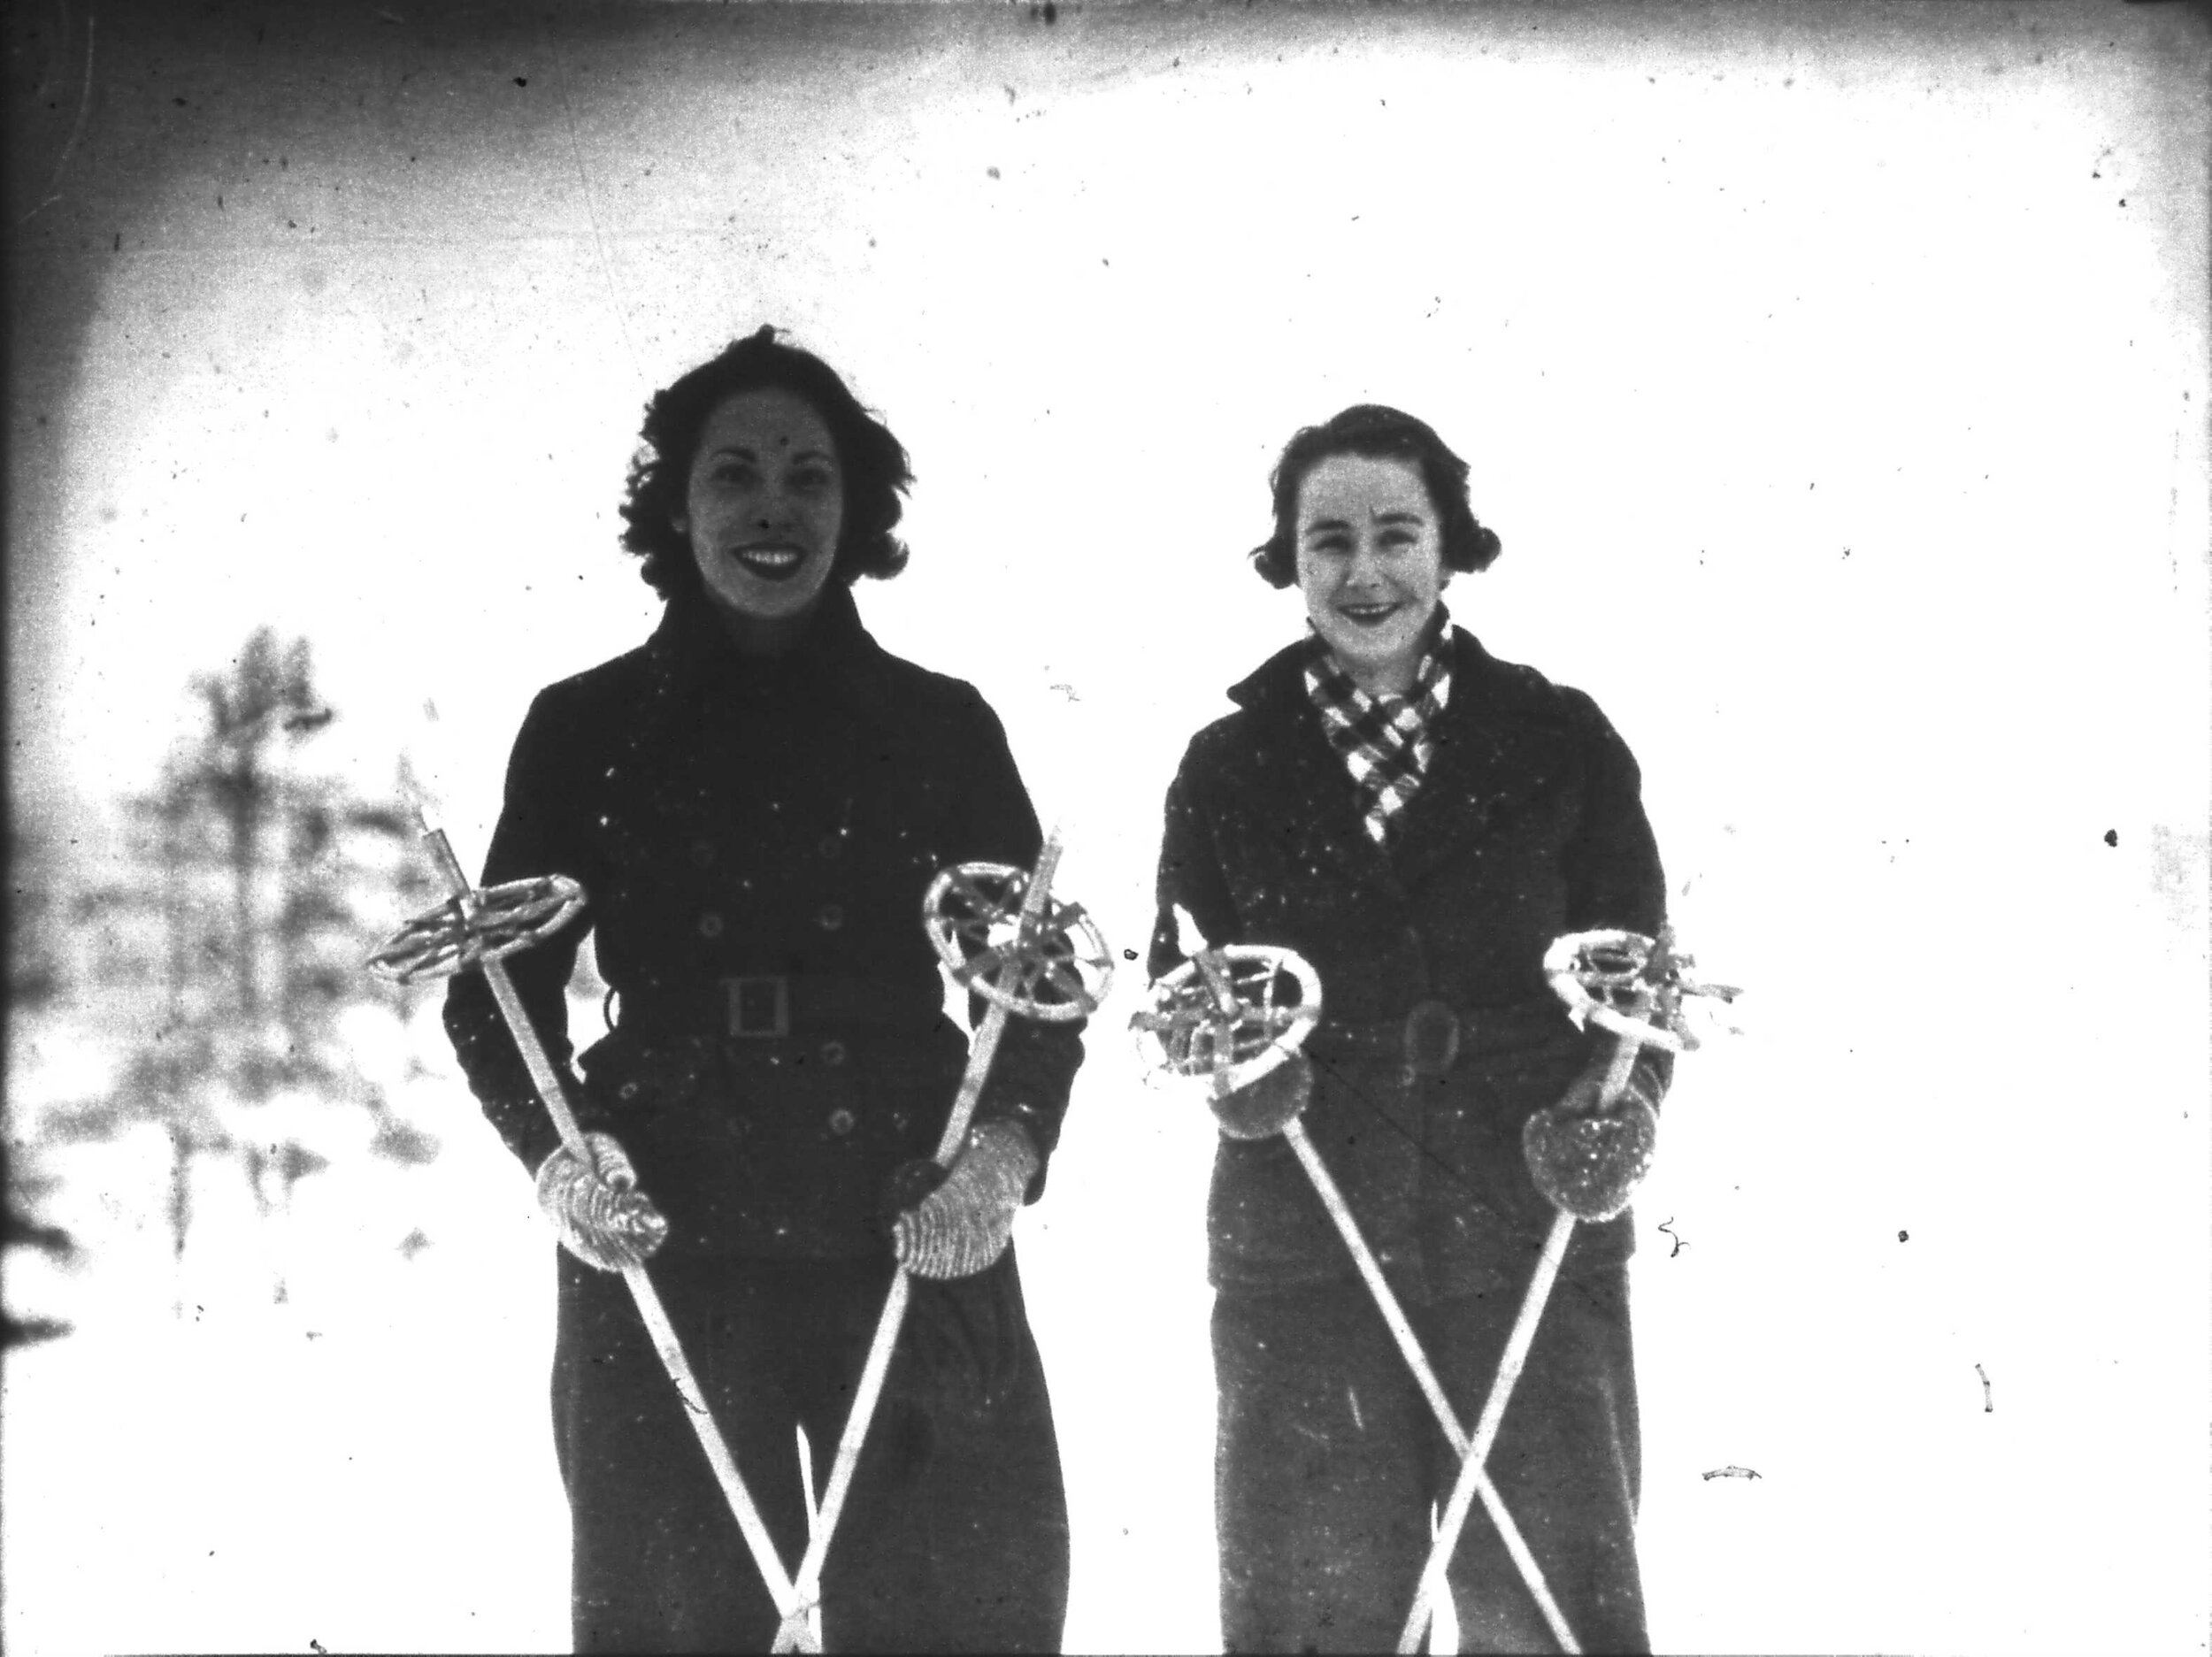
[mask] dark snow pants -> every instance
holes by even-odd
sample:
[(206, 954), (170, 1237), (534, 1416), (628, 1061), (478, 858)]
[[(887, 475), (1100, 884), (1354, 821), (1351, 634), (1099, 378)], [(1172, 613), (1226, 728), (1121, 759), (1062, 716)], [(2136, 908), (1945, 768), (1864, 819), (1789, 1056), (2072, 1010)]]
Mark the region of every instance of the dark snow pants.
[[(1229, 1653), (1394, 1651), (1432, 1542), (1432, 1515), (1448, 1502), (1459, 1465), (1364, 1285), (1355, 1281), (1266, 1293), (1220, 1293), (1212, 1319), (1218, 1392), (1217, 1492), (1225, 1643)], [(1633, 1535), (1640, 1452), (1624, 1271), (1611, 1268), (1557, 1283), (1486, 1467), (1582, 1648), (1594, 1653), (1648, 1651)], [(1558, 1648), (1479, 1502), (1475, 1505), (1449, 1570), (1463, 1652), (1548, 1652)], [(1517, 1291), (1407, 1307), (1408, 1316), (1467, 1430), (1474, 1426), (1518, 1307)]]
[[(826, 1646), (842, 1651), (1057, 1651), (1065, 1615), (1069, 1530), (1048, 1396), (1010, 1252), (963, 1293), (987, 1290), (1013, 1312), (993, 1400), (916, 1354), (933, 1351), (931, 1322), (910, 1314), (825, 1568), (822, 1599)], [(620, 1279), (584, 1267), (565, 1254), (552, 1392), (557, 1443), (573, 1518), (572, 1629), (577, 1651), (767, 1651), (780, 1622), (749, 1550)], [(808, 1537), (794, 1426), (805, 1425), (819, 1501), (890, 1280), (887, 1261), (656, 1261), (651, 1271), (697, 1377), (788, 1572), (795, 1570)]]

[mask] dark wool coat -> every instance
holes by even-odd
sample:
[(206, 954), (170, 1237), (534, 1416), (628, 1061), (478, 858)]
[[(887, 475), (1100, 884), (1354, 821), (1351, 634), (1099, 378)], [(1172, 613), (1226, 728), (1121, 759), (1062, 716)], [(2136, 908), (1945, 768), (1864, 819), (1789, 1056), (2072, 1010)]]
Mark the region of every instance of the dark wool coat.
[[(1366, 835), (1355, 787), (1305, 692), (1302, 644), (1285, 648), (1229, 693), (1240, 709), (1194, 736), (1168, 794), (1150, 970), (1156, 977), (1180, 962), (1173, 907), (1185, 906), (1209, 942), (1287, 945), (1314, 966), (1325, 990), (1324, 1022), (1309, 1043), (1317, 1085), (1303, 1121), (1387, 1271), (1409, 1299), (1520, 1291), (1553, 1216), (1525, 1168), (1519, 1132), (1531, 1112), (1554, 1101), (1609, 1039), (1576, 1032), (1544, 981), (1540, 962), (1555, 935), (1605, 926), (1655, 933), (1664, 917), (1663, 879), (1632, 756), (1589, 696), (1490, 656), (1464, 629), (1451, 629), (1451, 699), (1436, 724), (1431, 768), (1386, 853)], [(1210, 1276), (1223, 1290), (1279, 1288), (1352, 1276), (1353, 1265), (1286, 1140), (1221, 1141), (1210, 1198)], [(1440, 1075), (1409, 1075), (1399, 1032), (1415, 1005), (1433, 999), (1458, 1015), (1457, 1061)], [(1568, 1271), (1619, 1263), (1633, 1246), (1628, 1216), (1578, 1228)]]
[[(976, 859), (1032, 866), (1042, 838), (998, 720), (972, 687), (889, 656), (864, 631), (849, 593), (833, 585), (798, 651), (770, 661), (738, 655), (703, 600), (676, 600), (646, 645), (541, 692), (518, 733), (484, 875), (487, 884), (558, 872), (582, 882), (589, 902), (568, 929), (506, 963), (557, 1066), (569, 1060), (565, 990), (583, 935), (595, 930), (598, 970), (615, 993), (612, 1032), (584, 1053), (580, 1118), (620, 1139), (672, 1227), (669, 1257), (845, 1258), (886, 1252), (881, 1198), (892, 1170), (933, 1150), (964, 1070), (967, 1039), (942, 1012), (943, 986), (919, 917), (926, 887), (946, 863)], [(509, 1146), (534, 1170), (557, 1141), (480, 974), (453, 979), (445, 1020), (472, 1089)], [(1081, 1052), (1076, 1026), (1010, 1020), (974, 1120), (1018, 1120), (1048, 1158)]]

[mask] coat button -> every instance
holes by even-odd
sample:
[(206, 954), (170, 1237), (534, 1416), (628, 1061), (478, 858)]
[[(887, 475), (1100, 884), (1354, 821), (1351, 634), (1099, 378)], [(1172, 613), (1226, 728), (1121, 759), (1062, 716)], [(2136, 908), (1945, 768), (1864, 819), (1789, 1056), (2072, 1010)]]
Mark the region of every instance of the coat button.
[(824, 1044), (820, 1052), (821, 1061), (825, 1066), (834, 1067), (845, 1062), (847, 1056), (847, 1048), (841, 1041), (831, 1040)]
[(841, 1138), (849, 1136), (856, 1127), (856, 1119), (852, 1112), (847, 1108), (840, 1107), (832, 1111), (828, 1117), (828, 1124), (832, 1132)]
[(715, 860), (715, 847), (711, 841), (702, 839), (694, 841), (689, 849), (690, 860), (694, 866), (702, 869), (709, 868)]
[(724, 920), (717, 911), (709, 910), (702, 913), (697, 920), (697, 931), (702, 937), (710, 940), (721, 937), (725, 928)]
[(639, 1084), (634, 1080), (621, 1085), (618, 1091), (618, 1097), (626, 1102), (634, 1101), (640, 1091)]
[(818, 915), (818, 924), (825, 932), (833, 932), (841, 928), (844, 922), (844, 912), (841, 905), (830, 903), (823, 906)]

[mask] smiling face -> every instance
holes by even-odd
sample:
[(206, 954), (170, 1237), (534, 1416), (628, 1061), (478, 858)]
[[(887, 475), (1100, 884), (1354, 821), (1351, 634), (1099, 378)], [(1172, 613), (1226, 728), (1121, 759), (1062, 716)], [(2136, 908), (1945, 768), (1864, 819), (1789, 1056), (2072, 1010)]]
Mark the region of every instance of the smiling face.
[(791, 621), (807, 615), (819, 597), (835, 562), (843, 518), (843, 479), (833, 439), (824, 421), (809, 403), (789, 391), (770, 387), (735, 394), (718, 405), (703, 426), (688, 478), (686, 511), (672, 521), (677, 531), (687, 537), (709, 596), (726, 612), (749, 622)]
[(1410, 461), (1335, 454), (1315, 463), (1300, 484), (1296, 517), (1296, 578), (1314, 626), (1355, 681), (1371, 693), (1406, 694), (1419, 665), (1423, 638), (1446, 579), (1438, 518), (1417, 465)]

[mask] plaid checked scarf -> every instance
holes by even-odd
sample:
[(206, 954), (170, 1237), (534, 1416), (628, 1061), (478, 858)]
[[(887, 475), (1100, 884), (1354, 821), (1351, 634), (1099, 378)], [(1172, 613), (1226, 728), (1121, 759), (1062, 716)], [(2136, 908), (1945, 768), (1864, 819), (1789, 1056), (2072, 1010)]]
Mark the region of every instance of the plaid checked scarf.
[(1400, 817), (1417, 794), (1432, 755), (1432, 724), (1448, 702), (1452, 680), (1446, 635), (1448, 619), (1440, 603), (1409, 695), (1373, 695), (1356, 686), (1317, 633), (1311, 639), (1303, 673), (1309, 695), (1319, 714), (1330, 743), (1345, 763), (1362, 801), (1363, 825), (1372, 840), (1388, 849)]

